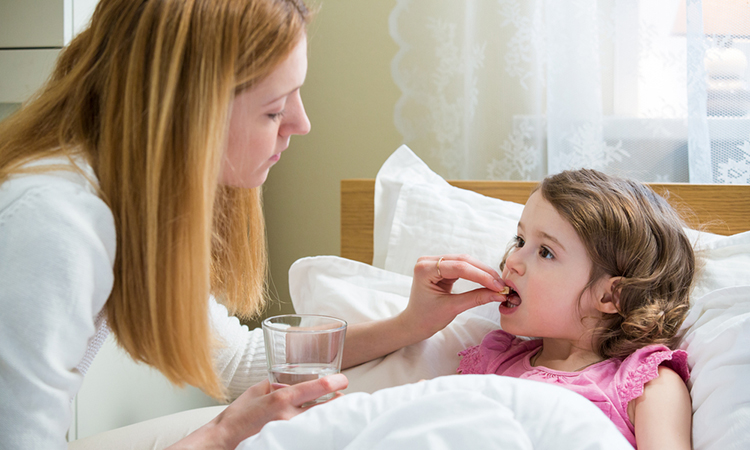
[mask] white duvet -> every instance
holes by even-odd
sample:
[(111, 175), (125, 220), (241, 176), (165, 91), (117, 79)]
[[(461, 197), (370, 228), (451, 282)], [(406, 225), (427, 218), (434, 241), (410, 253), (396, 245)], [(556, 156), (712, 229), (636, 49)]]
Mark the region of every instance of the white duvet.
[(353, 449), (361, 450), (470, 449), (613, 449), (633, 449), (610, 421), (595, 405), (581, 396), (558, 386), (532, 381), (491, 375), (452, 375), (412, 384), (385, 389), (372, 393), (354, 393), (315, 407), (291, 420), (271, 422), (258, 434), (242, 442), (237, 448), (246, 450), (267, 449)]

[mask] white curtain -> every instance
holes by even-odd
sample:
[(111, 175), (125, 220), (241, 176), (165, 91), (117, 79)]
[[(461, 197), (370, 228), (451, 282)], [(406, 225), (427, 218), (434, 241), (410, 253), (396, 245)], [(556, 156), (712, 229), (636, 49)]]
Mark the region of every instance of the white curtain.
[(390, 32), (400, 49), (392, 63), (392, 76), (403, 93), (395, 109), (395, 122), (405, 141), (417, 154), (429, 155), (441, 165), (434, 169), (448, 179), (502, 179), (535, 180), (568, 168), (589, 167), (646, 181), (708, 183), (750, 183), (750, 73), (747, 62), (750, 51), (750, 6), (749, 0), (398, 0), (390, 18)]

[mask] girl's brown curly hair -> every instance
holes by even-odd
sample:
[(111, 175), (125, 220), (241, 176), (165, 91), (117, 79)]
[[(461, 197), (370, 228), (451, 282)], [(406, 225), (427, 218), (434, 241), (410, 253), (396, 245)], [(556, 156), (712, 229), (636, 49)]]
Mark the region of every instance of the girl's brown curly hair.
[(608, 175), (589, 169), (562, 172), (544, 179), (536, 189), (575, 230), (586, 248), (592, 263), (591, 274), (587, 289), (603, 276), (622, 278), (615, 286), (618, 313), (604, 315), (594, 335), (594, 350), (601, 356), (607, 358), (623, 358), (646, 345), (659, 343), (674, 349), (680, 337), (678, 332), (689, 309), (689, 295), (696, 270), (696, 258), (691, 244), (684, 231), (685, 223), (667, 201), (642, 183)]

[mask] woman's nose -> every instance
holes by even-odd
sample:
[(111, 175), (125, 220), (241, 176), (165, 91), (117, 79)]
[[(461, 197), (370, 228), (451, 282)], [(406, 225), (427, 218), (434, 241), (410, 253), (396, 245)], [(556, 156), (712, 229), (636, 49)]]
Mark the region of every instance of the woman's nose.
[(305, 135), (311, 130), (311, 124), (305, 110), (299, 91), (297, 92), (290, 100), (290, 104), (287, 105), (287, 112), (284, 117), (285, 121), (280, 130), (280, 132), (283, 136), (300, 135)]

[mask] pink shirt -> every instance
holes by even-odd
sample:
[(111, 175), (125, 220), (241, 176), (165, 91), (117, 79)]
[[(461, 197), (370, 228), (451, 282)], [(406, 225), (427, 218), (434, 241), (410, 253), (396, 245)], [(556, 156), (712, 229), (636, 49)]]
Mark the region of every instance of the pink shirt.
[(563, 372), (539, 366), (535, 367), (531, 366), (530, 359), (541, 347), (543, 341), (521, 339), (501, 330), (496, 330), (487, 334), (480, 345), (469, 348), (459, 353), (462, 358), (457, 371), (464, 374), (494, 374), (540, 381), (559, 385), (578, 393), (589, 399), (605, 413), (634, 447), (636, 446), (634, 428), (627, 414), (628, 403), (643, 394), (644, 384), (658, 377), (658, 367), (663, 364), (676, 372), (686, 381), (690, 378), (686, 352), (682, 350), (671, 350), (663, 345), (651, 345), (638, 350), (623, 360), (613, 358), (597, 363), (577, 372)]

